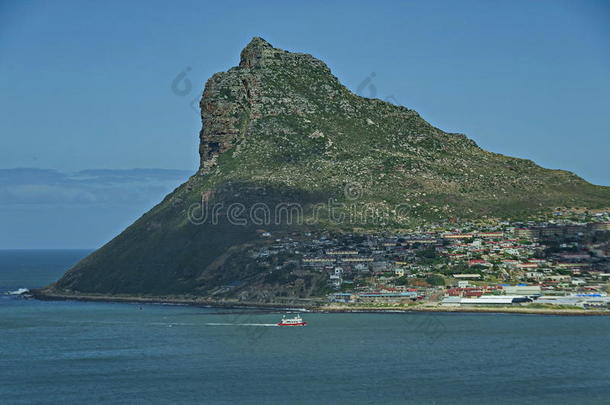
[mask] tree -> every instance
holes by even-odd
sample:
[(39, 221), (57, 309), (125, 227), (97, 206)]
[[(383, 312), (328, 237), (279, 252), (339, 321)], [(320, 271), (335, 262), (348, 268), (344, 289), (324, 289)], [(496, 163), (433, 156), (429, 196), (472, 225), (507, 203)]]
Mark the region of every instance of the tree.
[(437, 255), (436, 251), (434, 247), (430, 247), (423, 250), (420, 250), (416, 253), (418, 257), (422, 258), (433, 259), (437, 257)]
[(399, 285), (409, 285), (409, 278), (406, 276), (402, 276), (398, 278), (394, 281), (394, 284)]
[(438, 274), (432, 274), (427, 276), (425, 280), (429, 284), (433, 286), (444, 286), (445, 284), (445, 278)]

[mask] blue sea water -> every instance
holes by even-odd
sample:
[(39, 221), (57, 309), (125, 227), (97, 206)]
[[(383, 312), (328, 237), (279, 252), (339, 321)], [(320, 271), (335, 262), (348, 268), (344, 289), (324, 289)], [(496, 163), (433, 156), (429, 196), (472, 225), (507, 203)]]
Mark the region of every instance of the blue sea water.
[(607, 345), (610, 335), (610, 317), (565, 317), (532, 315), (478, 314), (303, 314), (309, 326), (302, 328), (274, 327), (282, 313), (270, 311), (238, 311), (180, 306), (73, 302), (43, 302), (6, 295), (6, 291), (44, 286), (57, 278), (88, 251), (0, 251), (0, 404), (167, 403), (244, 404), (475, 404), (557, 404), (610, 403), (610, 360)]

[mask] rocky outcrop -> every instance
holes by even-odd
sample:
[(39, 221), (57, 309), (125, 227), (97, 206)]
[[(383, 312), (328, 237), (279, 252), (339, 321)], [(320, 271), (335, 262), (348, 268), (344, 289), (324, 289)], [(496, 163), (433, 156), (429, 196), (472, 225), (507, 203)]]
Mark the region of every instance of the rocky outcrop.
[(323, 62), (308, 54), (292, 53), (274, 47), (262, 38), (256, 37), (242, 50), (239, 65), (227, 71), (215, 74), (207, 81), (200, 105), (201, 109), (202, 129), (200, 133), (200, 172), (205, 175), (214, 167), (220, 154), (232, 148), (242, 139), (247, 136), (249, 130), (259, 117), (294, 113), (302, 115), (306, 112), (314, 112), (312, 106), (298, 94), (285, 88), (274, 88), (272, 84), (281, 84), (281, 73), (287, 69), (293, 69), (297, 72), (310, 69), (320, 71), (332, 78), (336, 88), (338, 80), (331, 75), (330, 70)]
[(240, 139), (246, 136), (251, 120), (260, 117), (260, 88), (261, 70), (268, 66), (286, 58), (290, 53), (273, 47), (262, 38), (256, 37), (242, 50), (239, 66), (224, 72), (213, 75), (206, 84), (200, 104), (201, 109), (202, 127), (200, 134), (200, 171), (205, 174), (214, 166), (219, 155), (235, 146)]

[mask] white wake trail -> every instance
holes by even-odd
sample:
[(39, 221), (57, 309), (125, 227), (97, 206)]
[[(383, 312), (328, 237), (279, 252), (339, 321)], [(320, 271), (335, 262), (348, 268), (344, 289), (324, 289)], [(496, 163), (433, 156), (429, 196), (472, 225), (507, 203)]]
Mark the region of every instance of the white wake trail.
[(211, 326), (251, 326), (268, 327), (272, 327), (279, 326), (276, 324), (272, 324), (264, 323), (266, 324), (260, 323), (207, 323), (204, 325)]

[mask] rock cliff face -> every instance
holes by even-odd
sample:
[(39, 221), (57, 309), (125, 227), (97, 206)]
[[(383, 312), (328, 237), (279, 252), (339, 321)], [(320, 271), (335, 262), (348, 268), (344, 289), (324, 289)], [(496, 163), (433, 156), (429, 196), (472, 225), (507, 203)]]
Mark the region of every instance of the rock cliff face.
[(215, 165), (218, 155), (234, 147), (240, 139), (246, 136), (254, 121), (265, 116), (269, 117), (302, 112), (307, 105), (307, 101), (292, 97), (287, 93), (281, 94), (268, 86), (279, 78), (273, 72), (277, 70), (294, 69), (306, 75), (309, 68), (317, 69), (331, 77), (338, 86), (338, 81), (333, 77), (325, 64), (309, 55), (289, 52), (275, 48), (261, 38), (255, 37), (242, 51), (239, 65), (226, 72), (217, 73), (207, 82), (200, 105), (203, 125), (200, 135), (200, 170), (205, 174)]
[[(534, 163), (484, 151), (463, 135), (447, 133), (429, 124), (413, 110), (374, 99), (361, 98), (342, 86), (324, 63), (307, 54), (293, 53), (275, 48), (261, 38), (254, 38), (241, 53), (239, 65), (209, 78), (200, 104), (203, 126), (200, 136), (200, 168), (196, 174), (113, 240), (75, 266), (47, 291), (86, 294), (186, 295), (218, 299), (233, 298), (262, 302), (320, 295), (325, 281), (314, 275), (304, 278), (296, 273), (281, 283), (268, 277), (269, 270), (251, 257), (251, 248), (261, 245), (260, 230), (270, 230), (276, 234), (326, 229), (342, 232), (404, 229), (430, 221), (438, 222), (452, 218), (477, 218), (484, 217), (521, 218), (557, 207), (610, 207), (610, 189), (589, 184), (572, 173), (541, 168)], [(300, 221), (260, 221), (254, 208), (267, 207), (272, 214), (288, 204), (299, 211)], [(335, 211), (317, 209), (323, 204), (334, 204)], [(243, 214), (236, 221), (234, 207)]]

